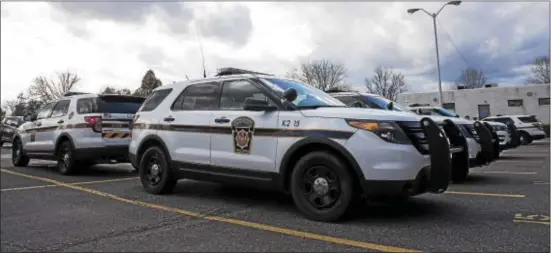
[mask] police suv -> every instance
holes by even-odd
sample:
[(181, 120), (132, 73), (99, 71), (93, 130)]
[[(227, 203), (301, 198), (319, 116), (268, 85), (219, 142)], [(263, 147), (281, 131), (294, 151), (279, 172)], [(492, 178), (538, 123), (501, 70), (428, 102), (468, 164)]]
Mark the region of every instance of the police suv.
[[(447, 136), (432, 120), (409, 113), (351, 108), (322, 91), (301, 82), (269, 75), (228, 68), (220, 71), (217, 77), (171, 84), (157, 88), (146, 100), (135, 117), (132, 130), (132, 139), (129, 150), (131, 163), (138, 169), (142, 184), (146, 191), (155, 194), (169, 193), (180, 178), (228, 183), (281, 190), (291, 195), (298, 209), (308, 218), (321, 221), (333, 221), (338, 219), (348, 210), (352, 200), (359, 196), (412, 196), (428, 192), (441, 193), (447, 189), (450, 180), (451, 162), (450, 144)], [(415, 131), (416, 135), (407, 135), (407, 131)], [(421, 145), (417, 138), (426, 139)], [(456, 127), (451, 123), (450, 128)]]
[[(491, 136), (484, 125), (480, 123), (471, 122), (451, 115), (445, 115), (430, 113), (420, 113), (409, 107), (401, 105), (395, 102), (376, 94), (364, 92), (351, 91), (331, 90), (329, 94), (351, 107), (378, 109), (384, 110), (406, 112), (423, 115), (430, 118), (443, 127), (448, 120), (457, 125), (459, 131), (463, 137), (456, 140), (456, 145), (466, 147), (466, 153), (460, 152), (453, 155), (457, 157), (453, 167), (452, 178), (453, 182), (463, 182), (468, 176), (469, 168), (488, 164), (496, 158), (493, 145), (491, 140)], [(481, 141), (479, 137), (479, 131), (483, 137)], [(463, 156), (467, 156), (466, 163)]]
[(61, 99), (47, 103), (35, 114), (30, 113), (24, 116), (25, 123), (21, 125), (13, 138), (12, 151), (12, 161), (15, 166), (26, 166), (32, 158), (57, 161), (58, 171), (62, 174), (70, 174), (79, 169), (98, 163), (107, 163), (128, 162), (128, 148), (131, 136), (130, 124), (135, 114), (145, 99), (141, 97), (114, 95), (103, 95), (73, 92), (68, 92)]

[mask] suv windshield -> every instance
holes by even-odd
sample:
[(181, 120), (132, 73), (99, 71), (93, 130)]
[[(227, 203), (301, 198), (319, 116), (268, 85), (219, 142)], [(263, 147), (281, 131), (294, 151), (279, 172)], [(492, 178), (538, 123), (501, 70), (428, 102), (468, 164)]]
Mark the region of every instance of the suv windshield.
[(436, 112), (442, 116), (451, 117), (459, 117), (458, 115), (451, 111), (447, 110), (443, 108), (437, 107), (434, 108), (434, 109)]
[(518, 119), (524, 123), (538, 123), (538, 121), (535, 116), (525, 116), (523, 117), (518, 117)]
[(297, 97), (292, 103), (299, 108), (306, 108), (329, 107), (346, 107), (346, 105), (337, 99), (326, 93), (307, 84), (301, 83), (297, 81), (285, 79), (277, 78), (266, 78), (263, 79), (268, 86), (277, 93), (282, 96), (285, 90), (289, 88), (294, 88), (297, 92)]
[(384, 109), (386, 110), (389, 103), (392, 102), (393, 102), (393, 110), (395, 111), (408, 112), (410, 111), (406, 109), (406, 107), (395, 102), (380, 96), (365, 96), (367, 100), (375, 104), (381, 108), (379, 109)]

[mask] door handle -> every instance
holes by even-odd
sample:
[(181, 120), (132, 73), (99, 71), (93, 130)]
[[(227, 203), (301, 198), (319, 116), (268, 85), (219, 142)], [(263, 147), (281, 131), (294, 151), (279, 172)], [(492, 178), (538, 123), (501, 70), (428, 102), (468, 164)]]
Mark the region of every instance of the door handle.
[(220, 117), (222, 118), (217, 118), (214, 120), (216, 124), (217, 123), (221, 124), (224, 123), (229, 123), (230, 121), (231, 120), (225, 117)]
[(64, 123), (64, 120), (60, 120), (56, 123), (60, 124)]
[(165, 117), (163, 120), (167, 122), (171, 122), (175, 120), (172, 116), (167, 116), (169, 117)]
[(42, 125), (41, 122), (37, 122), (36, 125), (37, 126), (41, 126)]

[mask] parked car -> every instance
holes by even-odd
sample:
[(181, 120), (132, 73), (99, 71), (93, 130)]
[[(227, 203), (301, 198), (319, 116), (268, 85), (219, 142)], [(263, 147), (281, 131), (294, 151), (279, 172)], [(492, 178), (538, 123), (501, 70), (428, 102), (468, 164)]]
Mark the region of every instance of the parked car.
[(494, 130), (497, 134), (499, 138), (499, 143), (500, 151), (507, 149), (511, 146), (512, 139), (508, 128), (506, 124), (494, 121), (490, 121), (482, 120), (482, 122), (488, 123)]
[(4, 143), (11, 143), (13, 138), (13, 136), (19, 126), (24, 123), (23, 117), (21, 116), (7, 116), (1, 121), (0, 126), (0, 147), (2, 147)]
[(28, 114), (23, 118), (26, 122), (19, 127), (18, 132), (14, 135), (12, 149), (12, 161), (15, 166), (26, 166), (32, 158), (57, 161), (58, 171), (62, 174), (70, 174), (79, 169), (83, 169), (90, 165), (98, 163), (107, 163), (128, 162), (128, 146), (132, 137), (130, 128), (130, 124), (136, 112), (141, 105), (145, 98), (140, 97), (117, 95), (104, 95), (70, 92), (60, 99), (46, 103), (36, 114)]
[(520, 136), (520, 141), (522, 145), (526, 145), (531, 143), (534, 140), (545, 139), (546, 135), (544, 131), (542, 122), (537, 119), (535, 115), (500, 115), (498, 116), (490, 116), (483, 119), (486, 121), (491, 121), (500, 122), (504, 123), (509, 122), (514, 124)]
[(348, 210), (353, 199), (362, 195), (366, 197), (399, 196), (407, 197), (430, 192), (441, 193), (447, 189), (452, 167), (452, 153), (461, 152), (461, 148), (450, 148), (450, 143), (457, 139), (457, 130), (451, 122), (444, 132), (432, 119), (408, 113), (351, 108), (324, 92), (307, 84), (290, 79), (232, 69), (231, 71), (222, 71), (216, 77), (164, 85), (155, 89), (136, 114), (129, 151), (132, 164), (138, 169), (143, 188), (149, 193), (160, 194), (171, 192), (178, 180), (182, 178), (245, 185), (252, 187), (277, 189), (291, 195), (298, 209), (309, 219), (323, 221), (336, 221)]
[[(469, 172), (469, 168), (489, 163), (495, 159), (494, 149), (491, 138), (491, 133), (487, 131), (485, 127), (481, 123), (477, 128), (475, 122), (471, 122), (457, 117), (446, 117), (431, 114), (426, 115), (442, 126), (446, 120), (450, 121), (457, 125), (459, 131), (465, 139), (467, 148), (466, 154), (468, 162), (465, 164), (456, 163), (453, 169), (452, 180), (455, 182), (463, 182), (467, 177)], [(328, 93), (349, 106), (354, 107), (387, 110), (407, 112), (418, 115), (414, 112), (409, 110), (409, 108), (375, 94), (363, 92), (346, 92), (335, 90)], [(482, 131), (483, 138), (480, 140), (478, 131)], [(460, 162), (464, 159), (458, 159)]]

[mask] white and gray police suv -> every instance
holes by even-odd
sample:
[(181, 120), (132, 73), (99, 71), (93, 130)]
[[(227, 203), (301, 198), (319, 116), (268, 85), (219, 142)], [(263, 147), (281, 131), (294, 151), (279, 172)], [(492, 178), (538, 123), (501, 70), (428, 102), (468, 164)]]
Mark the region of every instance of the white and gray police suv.
[(103, 95), (73, 92), (69, 92), (63, 97), (55, 101), (48, 102), (35, 114), (30, 113), (24, 116), (25, 123), (20, 126), (13, 138), (12, 151), (12, 161), (15, 166), (26, 166), (32, 158), (57, 161), (58, 171), (62, 174), (70, 174), (79, 169), (98, 163), (107, 163), (128, 162), (128, 149), (131, 135), (130, 124), (135, 114), (145, 99), (140, 97), (117, 95)]
[(522, 145), (530, 144), (534, 140), (538, 140), (543, 139), (547, 136), (544, 130), (542, 122), (537, 119), (534, 115), (497, 115), (495, 116), (491, 116), (484, 118), (485, 121), (489, 121), (500, 122), (506, 124), (510, 124), (514, 125), (518, 132), (520, 136), (520, 141)]
[[(455, 146), (464, 147), (467, 152), (460, 152), (454, 153), (454, 164), (452, 174), (452, 180), (455, 182), (464, 182), (468, 176), (469, 168), (486, 164), (494, 160), (495, 155), (490, 134), (484, 125), (480, 123), (471, 122), (451, 115), (444, 116), (436, 113), (420, 113), (409, 107), (404, 106), (376, 94), (364, 92), (332, 90), (328, 92), (332, 96), (338, 99), (349, 106), (354, 107), (406, 112), (413, 114), (418, 114), (430, 118), (440, 125), (443, 126), (450, 124), (445, 122), (450, 122), (457, 126), (458, 132), (462, 134), (453, 143)], [(482, 131), (483, 139), (479, 138), (479, 131)], [(466, 164), (463, 156), (468, 156)], [(448, 136), (452, 134), (447, 132)]]
[[(411, 196), (428, 192), (441, 193), (447, 189), (450, 180), (451, 162), (450, 146), (445, 134), (432, 120), (408, 113), (350, 108), (322, 91), (303, 83), (266, 74), (251, 74), (247, 71), (230, 69), (220, 71), (216, 77), (165, 85), (156, 89), (146, 100), (135, 117), (129, 151), (132, 164), (138, 169), (142, 184), (146, 191), (155, 194), (169, 193), (180, 178), (228, 183), (281, 190), (291, 195), (298, 209), (308, 218), (321, 221), (336, 221), (348, 210), (352, 200), (359, 196)], [(405, 134), (404, 129), (416, 130), (419, 135), (426, 135), (427, 147), (421, 147)]]

